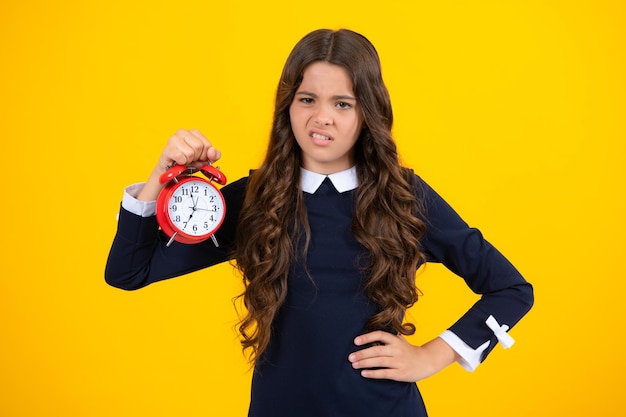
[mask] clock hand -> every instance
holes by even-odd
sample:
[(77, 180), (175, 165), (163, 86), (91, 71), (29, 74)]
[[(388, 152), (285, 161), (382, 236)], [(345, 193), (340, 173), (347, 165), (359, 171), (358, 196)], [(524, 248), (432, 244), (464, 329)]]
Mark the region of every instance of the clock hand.
[(183, 232), (185, 230), (187, 225), (188, 225), (190, 221), (193, 216), (194, 212), (192, 212), (189, 217), (187, 221), (185, 223), (184, 227), (182, 228)]
[(196, 199), (194, 203), (193, 197), (192, 193), (190, 196), (192, 200), (193, 205), (192, 207), (188, 207), (194, 211), (199, 209), (195, 207), (197, 206), (199, 199), (199, 195)]

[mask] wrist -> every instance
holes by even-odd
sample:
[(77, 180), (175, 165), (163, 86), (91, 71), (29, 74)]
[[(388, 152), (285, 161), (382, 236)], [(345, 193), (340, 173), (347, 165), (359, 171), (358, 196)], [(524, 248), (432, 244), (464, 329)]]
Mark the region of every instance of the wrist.
[(445, 368), (456, 361), (458, 359), (456, 351), (449, 346), (443, 339), (438, 337), (421, 346), (428, 354), (431, 359), (431, 362), (436, 373), (437, 372)]
[(160, 193), (164, 186), (160, 181), (160, 176), (166, 171), (163, 171), (157, 166), (152, 172), (148, 180), (141, 191), (137, 196), (137, 200), (144, 201), (155, 201)]

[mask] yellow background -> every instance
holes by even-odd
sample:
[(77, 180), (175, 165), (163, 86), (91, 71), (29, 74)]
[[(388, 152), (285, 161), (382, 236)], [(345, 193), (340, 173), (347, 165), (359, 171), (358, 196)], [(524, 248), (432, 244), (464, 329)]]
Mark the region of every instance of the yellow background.
[[(536, 307), (511, 333), (518, 343), (507, 352), (499, 346), (474, 374), (456, 365), (419, 384), (432, 416), (494, 416), (621, 415), (625, 414), (623, 334), (625, 279), (625, 195), (626, 163), (625, 7), (622, 1), (355, 1), (277, 2), (143, 1), (5, 1), (0, 6), (0, 122), (2, 173), (0, 276), (0, 416), (245, 416), (250, 377), (233, 328), (236, 318), (231, 299), (241, 290), (240, 279), (225, 265), (128, 293), (105, 285), (102, 274), (117, 222), (115, 218), (124, 185), (145, 180), (169, 136), (178, 128), (199, 128), (224, 151), (220, 166), (232, 180), (258, 165), (268, 136), (275, 85), (288, 52), (303, 34), (320, 27), (348, 27), (366, 34), (379, 49), (396, 116), (394, 134), (404, 159), (507, 256), (536, 287)], [(431, 339), (452, 323), (476, 299), (456, 276), (433, 264), (417, 280), (425, 295), (410, 313), (418, 328), (415, 343)]]

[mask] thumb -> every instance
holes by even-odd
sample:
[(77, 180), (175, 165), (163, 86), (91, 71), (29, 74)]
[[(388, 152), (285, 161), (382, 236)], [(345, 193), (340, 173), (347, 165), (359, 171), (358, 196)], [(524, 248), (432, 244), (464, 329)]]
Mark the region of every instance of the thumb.
[(215, 162), (221, 158), (221, 153), (218, 149), (211, 146), (207, 151), (207, 159), (211, 162)]

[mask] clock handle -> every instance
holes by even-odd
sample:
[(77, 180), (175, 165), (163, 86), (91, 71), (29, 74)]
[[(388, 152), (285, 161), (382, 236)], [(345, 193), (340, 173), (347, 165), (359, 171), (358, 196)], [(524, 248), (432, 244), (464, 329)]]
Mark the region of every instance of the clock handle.
[(203, 174), (207, 176), (209, 180), (214, 181), (221, 185), (225, 185), (227, 181), (226, 176), (217, 168), (211, 165), (206, 164), (200, 168)]

